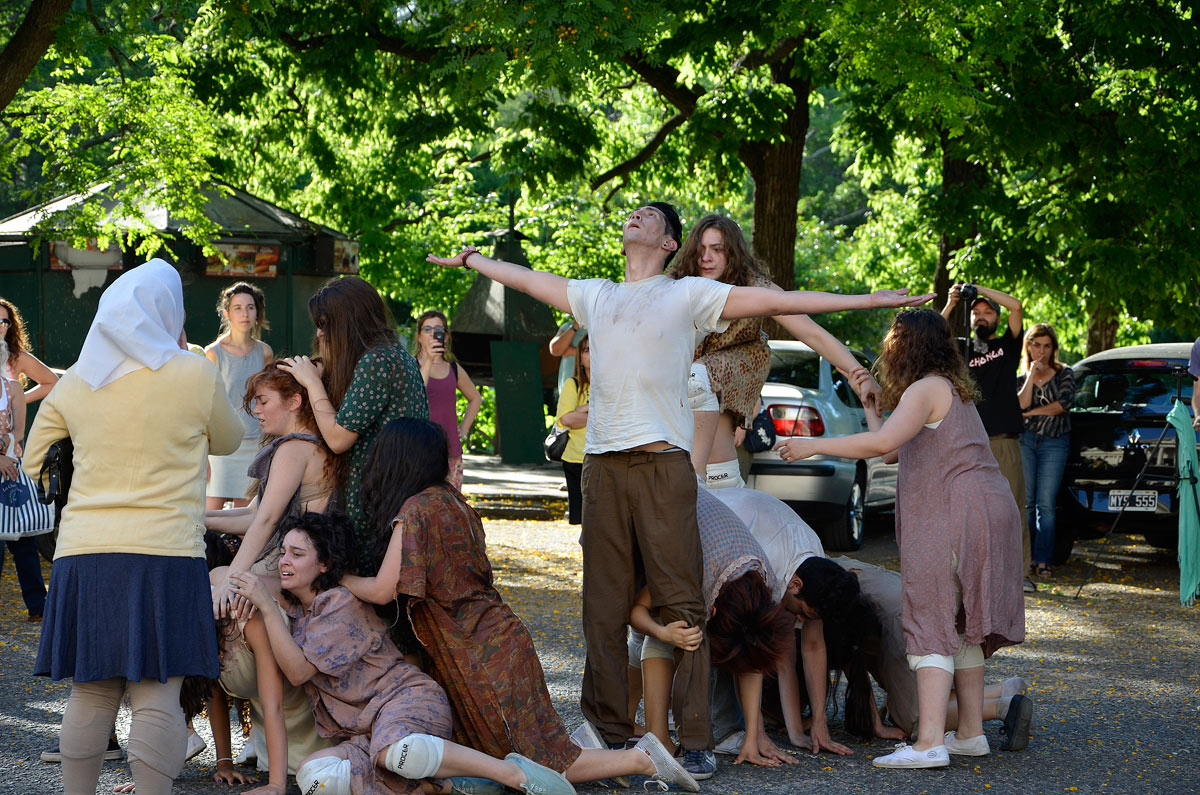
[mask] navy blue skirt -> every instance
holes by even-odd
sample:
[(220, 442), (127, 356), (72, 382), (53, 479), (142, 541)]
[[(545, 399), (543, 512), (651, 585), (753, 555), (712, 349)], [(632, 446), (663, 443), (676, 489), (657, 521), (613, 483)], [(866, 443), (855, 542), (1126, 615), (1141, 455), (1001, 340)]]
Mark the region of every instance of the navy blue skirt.
[(204, 559), (121, 553), (107, 553), (60, 557), (53, 564), (34, 675), (85, 682), (121, 678), (132, 681), (155, 680), (162, 682), (173, 676), (200, 675), (212, 678), (219, 676), (218, 650), (207, 569)]

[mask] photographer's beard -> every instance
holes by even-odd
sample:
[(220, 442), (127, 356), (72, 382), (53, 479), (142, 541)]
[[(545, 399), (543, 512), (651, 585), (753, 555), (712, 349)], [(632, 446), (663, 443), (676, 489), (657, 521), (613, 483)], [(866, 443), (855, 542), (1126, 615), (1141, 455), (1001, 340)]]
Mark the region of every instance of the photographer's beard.
[(980, 354), (985, 353), (989, 350), (988, 342), (995, 333), (997, 326), (982, 320), (975, 324), (973, 331), (972, 346), (974, 352)]

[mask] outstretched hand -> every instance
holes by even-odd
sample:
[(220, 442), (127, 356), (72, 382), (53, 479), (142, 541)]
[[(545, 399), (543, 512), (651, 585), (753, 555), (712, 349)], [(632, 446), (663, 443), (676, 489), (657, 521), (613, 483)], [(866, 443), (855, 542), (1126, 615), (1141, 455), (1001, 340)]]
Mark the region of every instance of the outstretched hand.
[(479, 250), (473, 246), (466, 246), (463, 250), (453, 257), (439, 257), (433, 254), (428, 254), (426, 260), (431, 263), (444, 267), (466, 267), (464, 260), (470, 253), (475, 253)]
[(795, 437), (778, 443), (776, 447), (781, 459), (788, 463), (807, 458), (817, 454), (816, 441), (812, 439)]
[(935, 294), (910, 295), (907, 288), (896, 290), (878, 290), (871, 294), (871, 306), (878, 308), (890, 308), (919, 306), (933, 299)]

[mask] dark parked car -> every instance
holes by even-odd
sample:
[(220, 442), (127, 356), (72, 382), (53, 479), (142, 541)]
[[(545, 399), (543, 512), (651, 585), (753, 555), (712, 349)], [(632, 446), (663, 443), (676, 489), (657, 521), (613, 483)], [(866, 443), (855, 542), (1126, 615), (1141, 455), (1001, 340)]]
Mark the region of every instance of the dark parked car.
[[(1069, 558), (1074, 540), (1101, 536), (1110, 529), (1122, 506), (1126, 506), (1117, 531), (1143, 534), (1150, 544), (1170, 549), (1177, 545), (1176, 432), (1165, 421), (1177, 393), (1190, 408), (1193, 380), (1186, 372), (1191, 344), (1171, 343), (1117, 348), (1094, 355), (1074, 365), (1076, 399), (1071, 411), (1071, 446), (1059, 496), (1054, 563), (1061, 564)], [(1141, 482), (1133, 489), (1135, 479), (1153, 452), (1153, 457)], [(1160, 435), (1163, 442), (1154, 450)]]

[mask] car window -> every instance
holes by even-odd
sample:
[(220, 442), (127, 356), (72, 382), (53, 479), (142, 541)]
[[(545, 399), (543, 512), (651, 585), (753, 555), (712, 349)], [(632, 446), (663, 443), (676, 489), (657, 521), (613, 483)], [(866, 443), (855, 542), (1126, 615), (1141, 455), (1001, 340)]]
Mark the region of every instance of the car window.
[(818, 390), (820, 383), (819, 356), (812, 351), (787, 351), (771, 350), (770, 369), (767, 382), (782, 383)]
[(842, 403), (846, 406), (852, 408), (862, 408), (861, 402), (851, 386), (849, 380), (844, 377), (837, 368), (831, 367), (831, 372), (833, 384), (835, 392)]
[[(1087, 370), (1077, 373), (1076, 397), (1072, 410), (1084, 412), (1124, 411), (1131, 410), (1140, 414), (1167, 414), (1171, 408), (1171, 401), (1176, 389), (1176, 378), (1169, 370), (1129, 369), (1097, 371)], [(1193, 378), (1184, 376), (1181, 397), (1186, 403), (1191, 401)]]

